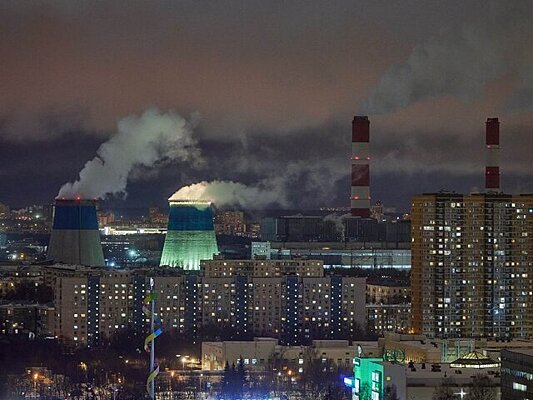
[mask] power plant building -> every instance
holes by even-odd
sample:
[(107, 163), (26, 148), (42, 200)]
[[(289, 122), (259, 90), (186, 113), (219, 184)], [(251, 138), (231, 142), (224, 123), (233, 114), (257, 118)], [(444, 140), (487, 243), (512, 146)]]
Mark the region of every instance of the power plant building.
[(214, 229), (213, 218), (213, 211), (210, 202), (200, 201), (182, 201), (170, 200), (170, 206), (168, 227), (160, 263), (161, 266), (177, 267), (186, 270), (200, 270), (200, 260), (212, 260), (214, 255), (218, 254), (218, 248)]
[(90, 200), (69, 200), (57, 199), (55, 203), (53, 225), (48, 250), (48, 258), (60, 263), (92, 266), (104, 266), (104, 258), (100, 238), (95, 202)]

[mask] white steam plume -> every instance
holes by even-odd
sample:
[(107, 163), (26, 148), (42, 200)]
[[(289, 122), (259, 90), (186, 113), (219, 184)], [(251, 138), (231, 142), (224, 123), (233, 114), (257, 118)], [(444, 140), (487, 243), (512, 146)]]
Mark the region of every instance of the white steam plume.
[(446, 31), (414, 49), (407, 61), (403, 64), (395, 66), (384, 75), (358, 111), (363, 114), (381, 114), (394, 112), (413, 103), (432, 97), (446, 95), (456, 96), (465, 100), (471, 100), (481, 96), (488, 82), (509, 73), (521, 79), (521, 89), (510, 98), (508, 106), (516, 108), (531, 106), (523, 99), (533, 86), (533, 59), (531, 55), (533, 30), (533, 8), (528, 1), (493, 1), (491, 5), (489, 16), (474, 23)]
[(141, 116), (132, 115), (124, 118), (118, 122), (117, 132), (106, 142), (100, 146), (95, 157), (87, 162), (79, 174), (79, 179), (72, 183), (67, 183), (62, 186), (57, 197), (73, 198), (78, 196), (84, 198), (103, 198), (112, 194), (126, 194), (126, 187), (132, 172), (140, 168), (157, 168), (172, 160), (193, 162), (197, 164), (202, 162), (196, 140), (193, 137), (191, 123), (173, 112), (163, 113), (156, 109), (146, 110)]
[(339, 239), (342, 241), (346, 240), (345, 239), (345, 219), (351, 215), (349, 213), (347, 214), (340, 215), (336, 214), (332, 214), (326, 215), (323, 219), (324, 222), (329, 222), (333, 223), (339, 235)]
[(274, 204), (284, 207), (288, 207), (289, 203), (283, 191), (276, 187), (274, 187), (274, 183), (265, 181), (255, 186), (248, 186), (237, 182), (216, 180), (211, 182), (204, 181), (187, 186), (181, 188), (170, 197), (169, 201), (186, 200), (191, 200), (212, 201), (218, 206), (240, 206), (246, 208), (264, 208)]

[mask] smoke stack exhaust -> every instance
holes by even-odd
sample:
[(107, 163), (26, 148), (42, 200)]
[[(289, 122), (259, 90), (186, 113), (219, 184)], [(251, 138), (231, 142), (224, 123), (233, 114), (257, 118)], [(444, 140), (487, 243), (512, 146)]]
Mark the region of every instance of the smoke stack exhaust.
[(485, 179), (485, 190), (488, 192), (500, 192), (500, 181), (499, 158), (499, 130), (500, 124), (498, 118), (487, 118), (486, 125), (486, 156)]
[(351, 159), (352, 163), (351, 184), (351, 215), (366, 218), (370, 218), (370, 191), (369, 186), (370, 176), (369, 172), (370, 156), (369, 133), (369, 120), (367, 116), (355, 116), (352, 122), (352, 155)]
[(104, 258), (101, 244), (96, 211), (96, 201), (76, 199), (77, 200), (70, 200), (56, 199), (54, 207), (54, 216), (53, 225), (48, 248), (48, 258), (56, 262), (60, 262), (68, 264), (94, 266), (104, 266)]

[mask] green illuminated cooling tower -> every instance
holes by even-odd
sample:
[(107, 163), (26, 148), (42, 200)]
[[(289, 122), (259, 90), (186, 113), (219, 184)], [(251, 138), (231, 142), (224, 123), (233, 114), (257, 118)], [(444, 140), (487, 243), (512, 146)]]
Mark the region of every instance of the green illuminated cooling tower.
[(213, 211), (209, 202), (197, 201), (176, 201), (170, 200), (170, 206), (168, 228), (164, 244), (160, 265), (164, 266), (179, 267), (185, 270), (200, 270), (200, 261), (213, 259), (213, 255), (218, 254), (218, 248), (213, 223)]

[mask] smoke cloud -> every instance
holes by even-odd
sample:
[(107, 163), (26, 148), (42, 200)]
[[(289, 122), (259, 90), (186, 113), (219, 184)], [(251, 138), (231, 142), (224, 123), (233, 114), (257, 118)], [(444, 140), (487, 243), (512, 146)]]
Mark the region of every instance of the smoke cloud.
[[(492, 2), (488, 17), (474, 23), (444, 31), (438, 36), (415, 48), (405, 63), (391, 68), (382, 78), (358, 111), (363, 114), (382, 114), (394, 112), (411, 104), (432, 97), (447, 95), (458, 97), (466, 101), (470, 101), (481, 96), (489, 82), (506, 74), (517, 77), (522, 87), (533, 87), (528, 83), (533, 82), (533, 61), (529, 50), (533, 33), (532, 12), (531, 4), (527, 2), (515, 1), (511, 2)], [(522, 94), (523, 89), (519, 89), (516, 95), (511, 95), (509, 105), (514, 108), (527, 105)]]
[(344, 241), (345, 239), (345, 219), (351, 215), (348, 213), (346, 214), (341, 215), (335, 214), (330, 214), (325, 216), (323, 220), (325, 222), (331, 222), (335, 227), (339, 235), (339, 240)]
[(171, 196), (170, 201), (177, 200), (193, 200), (212, 201), (218, 206), (238, 206), (246, 208), (264, 208), (276, 204), (285, 208), (289, 203), (284, 192), (275, 186), (273, 182), (263, 182), (256, 186), (248, 186), (239, 182), (217, 180), (210, 182), (204, 181), (187, 186), (181, 188)]
[[(132, 115), (124, 118), (118, 122), (117, 131), (109, 140), (101, 145), (97, 151), (97, 155), (85, 164), (84, 168), (80, 171), (78, 180), (64, 184), (59, 191), (58, 197), (73, 198), (78, 196), (84, 198), (105, 198), (110, 195), (125, 194), (128, 180), (132, 178), (132, 172), (144, 169), (156, 169), (173, 161), (190, 162), (197, 165), (203, 163), (192, 129), (192, 124), (180, 116), (172, 112), (163, 113), (156, 109), (146, 110), (141, 116)], [(136, 179), (143, 174), (135, 174)]]

